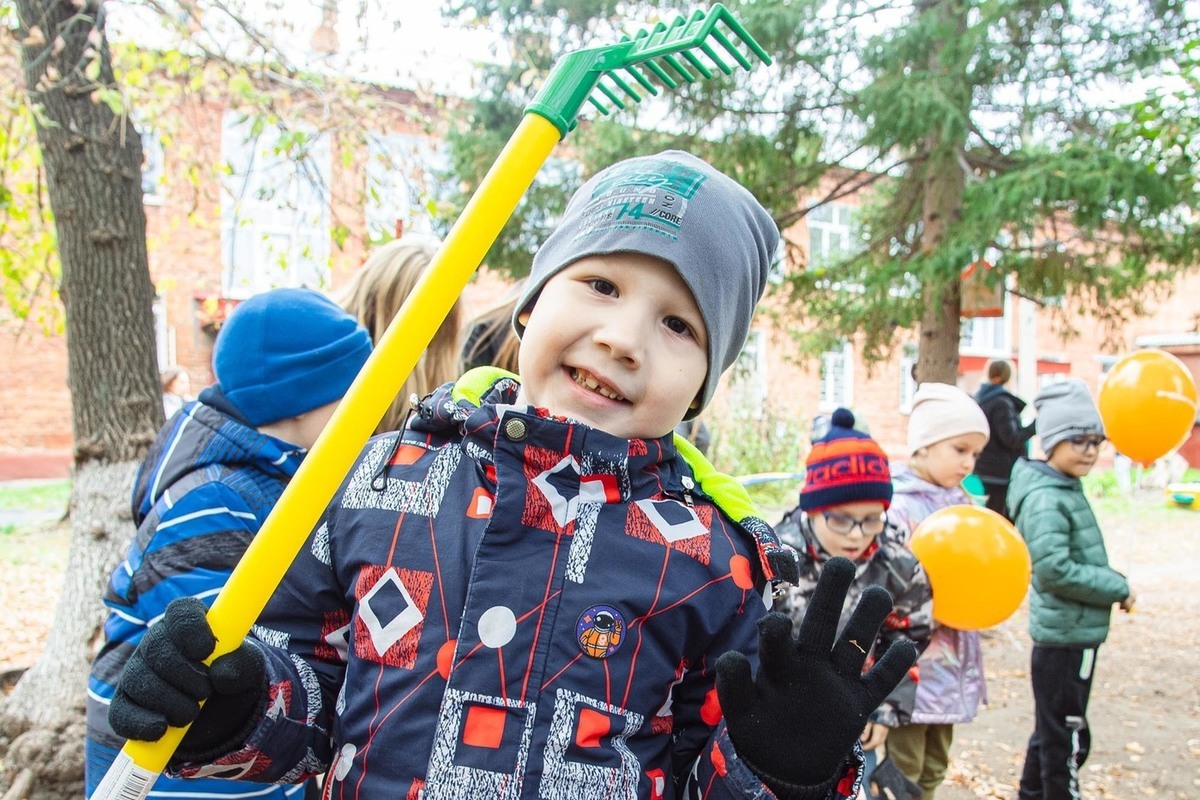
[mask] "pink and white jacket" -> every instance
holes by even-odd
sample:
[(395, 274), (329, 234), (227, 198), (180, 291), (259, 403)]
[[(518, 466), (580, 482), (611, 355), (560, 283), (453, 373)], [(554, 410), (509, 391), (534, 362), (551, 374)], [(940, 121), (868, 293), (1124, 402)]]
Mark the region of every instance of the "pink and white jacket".
[[(935, 623), (928, 645), (919, 658), (917, 692), (911, 718), (913, 724), (951, 724), (968, 722), (974, 719), (981, 704), (987, 705), (986, 687), (980, 639), (978, 632), (959, 630)], [(901, 540), (907, 543), (918, 524), (936, 510), (953, 505), (970, 504), (970, 497), (959, 487), (944, 488), (920, 478), (905, 465), (897, 465), (892, 470), (894, 496), (887, 513), (890, 522), (895, 525)]]

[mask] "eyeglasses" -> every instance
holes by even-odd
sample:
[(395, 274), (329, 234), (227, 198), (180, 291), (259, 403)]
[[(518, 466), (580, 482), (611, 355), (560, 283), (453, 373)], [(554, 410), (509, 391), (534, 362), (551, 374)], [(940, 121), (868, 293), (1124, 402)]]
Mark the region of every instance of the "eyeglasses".
[(1090, 449), (1094, 449), (1099, 450), (1106, 440), (1106, 437), (1085, 436), (1071, 437), (1067, 439), (1076, 454), (1084, 454)]
[(851, 534), (855, 528), (859, 528), (864, 536), (870, 537), (879, 535), (885, 530), (886, 518), (884, 514), (875, 515), (862, 519), (857, 519), (848, 515), (835, 512), (823, 512), (823, 517), (828, 528), (836, 534), (845, 535)]

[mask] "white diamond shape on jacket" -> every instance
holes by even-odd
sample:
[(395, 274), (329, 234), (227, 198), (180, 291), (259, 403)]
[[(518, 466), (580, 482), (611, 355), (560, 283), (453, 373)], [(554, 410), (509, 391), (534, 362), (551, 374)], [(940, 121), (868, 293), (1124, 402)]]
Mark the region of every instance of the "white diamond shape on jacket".
[(423, 616), (394, 568), (389, 568), (363, 598), (359, 608), (359, 615), (366, 625), (377, 653), (382, 654), (422, 621)]
[(342, 663), (346, 663), (348, 659), (350, 626), (347, 624), (331, 632), (324, 637), (326, 643), (334, 649), (339, 659)]
[[(708, 533), (708, 529), (698, 518), (693, 510), (682, 504), (672, 500), (657, 501), (645, 499), (636, 501), (636, 505), (640, 508), (663, 537), (669, 542), (675, 542)], [(678, 522), (669, 522), (660, 509), (664, 511), (669, 509), (672, 513), (684, 517)]]
[(578, 480), (579, 474), (578, 463), (573, 456), (568, 455), (552, 468), (539, 474), (532, 482), (541, 492), (550, 504), (553, 516), (557, 524), (561, 527), (565, 527), (569, 521), (574, 519), (579, 501), (578, 492), (569, 499), (563, 497), (561, 493), (550, 483), (550, 476), (569, 469)]

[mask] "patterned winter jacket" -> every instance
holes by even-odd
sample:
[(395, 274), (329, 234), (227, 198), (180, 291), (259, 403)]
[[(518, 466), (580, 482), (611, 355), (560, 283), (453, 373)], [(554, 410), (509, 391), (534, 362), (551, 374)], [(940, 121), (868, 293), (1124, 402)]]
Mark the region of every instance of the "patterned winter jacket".
[[(867, 667), (874, 663), (892, 643), (906, 639), (912, 641), (920, 653), (928, 644), (933, 625), (931, 590), (924, 570), (913, 554), (898, 540), (891, 527), (876, 538), (856, 565), (856, 574), (846, 599), (839, 627), (844, 627), (866, 588), (873, 585), (887, 589), (893, 598), (893, 610), (885, 620), (868, 658)], [(776, 609), (790, 615), (796, 625), (802, 620), (825, 563), (830, 557), (817, 540), (810, 522), (797, 506), (774, 528), (781, 541), (795, 548), (800, 555), (799, 580), (776, 600)], [(915, 666), (872, 715), (872, 720), (891, 728), (910, 722), (917, 692), (918, 670)]]
[[(742, 524), (733, 524), (704, 491), (732, 480), (692, 470), (671, 438), (630, 441), (514, 403), (518, 386), (513, 375), (482, 367), (426, 398), (402, 435), (385, 434), (369, 442), (254, 629), (267, 660), (269, 688), (265, 714), (240, 747), (208, 765), (176, 764), (185, 774), (231, 774), (267, 781), (291, 781), (326, 770), (325, 797), (340, 800), (475, 798), (768, 798), (772, 795), (738, 758), (723, 727), (714, 687), (714, 661), (727, 650), (755, 651), (758, 620), (770, 605), (770, 579), (795, 557), (743, 503), (733, 502)], [(861, 755), (856, 748), (839, 769), (833, 798), (856, 793)]]
[(1100, 645), (1107, 637), (1113, 604), (1124, 600), (1130, 592), (1125, 576), (1110, 567), (1102, 534), (1079, 479), (1062, 474), (1044, 462), (1022, 459), (1014, 466), (1008, 502), (1019, 531), (1027, 542), (1033, 566), (1029, 629), (1034, 642), (1041, 645), (1086, 647)]
[[(248, 426), (217, 409), (227, 404), (218, 391), (208, 388), (201, 396), (205, 402), (192, 401), (166, 423), (139, 469), (132, 497), (133, 517), (138, 527), (126, 557), (112, 574), (103, 602), (111, 609), (104, 627), (105, 643), (93, 663), (88, 688), (86, 756), (86, 793), (90, 797), (125, 742), (108, 726), (107, 711), (123, 666), (149, 626), (158, 620), (172, 598), (193, 595), (211, 604), (301, 462), (303, 451)], [(271, 787), (266, 795), (262, 785), (214, 779), (196, 781), (159, 778), (150, 797), (193, 798), (302, 798), (303, 786)]]
[[(919, 724), (949, 724), (970, 722), (977, 715), (979, 705), (987, 703), (986, 688), (980, 639), (978, 632), (959, 630), (935, 623), (930, 642), (918, 661), (919, 680), (911, 722)], [(904, 464), (892, 468), (894, 496), (887, 513), (890, 523), (896, 526), (900, 540), (907, 543), (919, 523), (936, 510), (949, 506), (970, 503), (968, 495), (959, 487), (945, 488), (921, 479)]]

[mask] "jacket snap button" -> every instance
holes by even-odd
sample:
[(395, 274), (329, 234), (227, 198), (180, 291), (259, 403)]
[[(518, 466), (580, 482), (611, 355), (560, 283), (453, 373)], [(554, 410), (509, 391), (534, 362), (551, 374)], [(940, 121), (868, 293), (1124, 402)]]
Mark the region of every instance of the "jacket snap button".
[(504, 432), (506, 437), (512, 441), (521, 441), (527, 436), (527, 426), (524, 420), (515, 418), (507, 421), (504, 426)]

